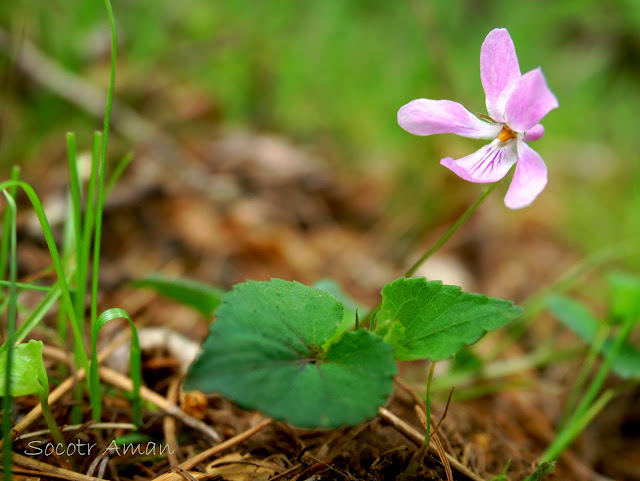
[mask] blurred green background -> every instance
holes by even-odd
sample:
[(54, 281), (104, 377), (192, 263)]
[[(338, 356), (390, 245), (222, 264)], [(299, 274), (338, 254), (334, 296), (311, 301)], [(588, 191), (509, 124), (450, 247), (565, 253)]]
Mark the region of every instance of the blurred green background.
[[(418, 214), (425, 227), (464, 207), (481, 190), (455, 178), (438, 164), (441, 157), (467, 155), (483, 143), (447, 135), (422, 138), (409, 135), (396, 125), (397, 108), (417, 97), (455, 99), (474, 112), (485, 112), (484, 97), (479, 78), (479, 49), (486, 34), (495, 27), (507, 27), (516, 45), (522, 72), (541, 66), (561, 106), (544, 119), (547, 135), (532, 146), (545, 158), (549, 171), (549, 186), (532, 208), (555, 217), (559, 236), (589, 252), (617, 241), (640, 239), (640, 19), (640, 2), (636, 0), (514, 2), (510, 1), (256, 0), (112, 0), (120, 36), (118, 95), (136, 110), (144, 109), (144, 98), (126, 94), (149, 85), (170, 89), (172, 83), (194, 85), (215, 104), (219, 126), (244, 126), (259, 132), (279, 133), (297, 143), (330, 152), (330, 161), (351, 174), (375, 172), (383, 179), (388, 177), (389, 209), (401, 216)], [(27, 38), (67, 69), (104, 87), (107, 81), (108, 25), (102, 0), (12, 0), (0, 5), (0, 25), (18, 37)], [(0, 161), (4, 172), (10, 164), (41, 160), (54, 141), (64, 148), (64, 132), (71, 129), (84, 135), (100, 125), (93, 118), (42, 88), (6, 81), (0, 94), (4, 116)], [(11, 78), (12, 61), (4, 52), (1, 65), (3, 78)]]

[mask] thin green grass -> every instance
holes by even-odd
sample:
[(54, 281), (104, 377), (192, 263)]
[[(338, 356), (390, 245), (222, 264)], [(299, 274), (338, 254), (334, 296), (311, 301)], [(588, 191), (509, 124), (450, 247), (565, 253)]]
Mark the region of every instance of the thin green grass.
[[(17, 239), (17, 230), (16, 226), (17, 208), (14, 199), (7, 191), (2, 190), (7, 202), (8, 208), (5, 214), (4, 231), (5, 238), (9, 238), (8, 248), (10, 261), (9, 270), (9, 279), (11, 283), (9, 290), (8, 303), (7, 328), (6, 333), (8, 349), (6, 351), (6, 370), (4, 383), (6, 392), (2, 400), (2, 437), (3, 441), (2, 454), (4, 472), (11, 476), (12, 470), (12, 445), (10, 434), (12, 426), (11, 419), (13, 400), (11, 395), (12, 383), (11, 373), (13, 358), (13, 346), (15, 338), (17, 306), (17, 288), (15, 284), (17, 277), (17, 255), (16, 251)], [(8, 216), (10, 222), (5, 222)]]
[[(15, 285), (18, 289), (25, 290), (37, 291), (42, 292), (47, 292), (51, 291), (54, 287), (52, 286), (48, 286), (31, 283), (26, 283), (16, 282)], [(13, 284), (10, 281), (2, 280), (0, 278), (0, 286), (9, 286)]]
[[(75, 342), (82, 342), (82, 334), (79, 327), (79, 321), (76, 316), (68, 281), (64, 271), (62, 263), (56, 243), (48, 220), (43, 208), (42, 204), (32, 187), (27, 183), (23, 181), (15, 181), (11, 180), (0, 183), (0, 189), (6, 189), (15, 186), (20, 187), (25, 193), (29, 199), (40, 224), (41, 229), (43, 233), (62, 292), (62, 304), (70, 320)], [(88, 357), (85, 350), (83, 350), (79, 353), (80, 357), (79, 362), (82, 367), (89, 371)]]
[(134, 155), (133, 151), (130, 151), (119, 161), (114, 169), (111, 174), (105, 188), (105, 198), (109, 198), (112, 191), (121, 176), (128, 166), (132, 160)]
[[(103, 132), (95, 132), (93, 141), (91, 169), (86, 195), (83, 196), (82, 184), (78, 171), (78, 161), (75, 134), (69, 132), (66, 136), (70, 185), (69, 208), (66, 221), (63, 250), (64, 256), (60, 256), (48, 221), (39, 198), (31, 186), (14, 178), (7, 182), (0, 183), (0, 189), (10, 188), (15, 192), (18, 187), (22, 188), (31, 202), (42, 229), (57, 277), (57, 281), (21, 328), (17, 338), (24, 339), (59, 298), (64, 309), (59, 312), (58, 333), (62, 339), (66, 333), (66, 318), (68, 318), (73, 333), (74, 355), (77, 368), (85, 368), (88, 377), (90, 402), (94, 418), (99, 420), (101, 413), (101, 391), (98, 373), (97, 356), (97, 335), (101, 326), (113, 317), (123, 317), (129, 320), (132, 329), (131, 374), (134, 384), (134, 419), (138, 425), (141, 420), (139, 392), (141, 384), (140, 350), (135, 327), (127, 313), (119, 309), (110, 309), (98, 317), (97, 312), (98, 285), (102, 231), (102, 212), (106, 196), (131, 160), (133, 154), (128, 154), (120, 161), (106, 186), (106, 162), (109, 126), (115, 81), (116, 43), (115, 21), (109, 0), (104, 1), (111, 28), (112, 52), (110, 81), (104, 120)], [(89, 271), (91, 271), (90, 301), (91, 357), (94, 362), (90, 365), (84, 343), (84, 315)], [(4, 235), (0, 256), (6, 260), (9, 236)], [(10, 217), (7, 213), (4, 222), (5, 234), (10, 224)], [(13, 331), (10, 340), (6, 345), (10, 346), (15, 343)], [(9, 283), (12, 290), (17, 288), (14, 278)], [(81, 397), (83, 387), (79, 386), (77, 396)], [(72, 285), (75, 292), (71, 295)], [(75, 418), (79, 416), (77, 409)]]
[[(99, 376), (97, 354), (97, 340), (100, 329), (109, 321), (118, 318), (126, 319), (129, 323), (131, 330), (130, 367), (130, 374), (133, 384), (133, 405), (132, 422), (137, 426), (141, 426), (141, 404), (140, 391), (142, 382), (141, 365), (141, 351), (136, 328), (128, 313), (122, 309), (118, 308), (112, 308), (103, 312), (96, 320), (91, 329), (91, 370), (89, 378), (90, 386), (90, 399), (101, 399), (101, 389), (99, 381)], [(100, 420), (102, 407), (100, 402), (92, 406), (94, 419)]]
[(615, 391), (610, 389), (599, 396), (600, 391), (611, 371), (614, 362), (636, 323), (635, 319), (628, 317), (624, 322), (603, 362), (600, 366), (574, 411), (553, 441), (543, 454), (541, 458), (541, 462), (556, 460), (571, 443), (584, 429), (592, 419), (615, 395)]
[[(56, 304), (59, 300), (62, 292), (58, 283), (57, 282), (49, 288), (47, 293), (37, 306), (33, 309), (25, 320), (16, 331), (13, 342), (14, 345), (25, 340), (31, 331), (36, 327), (37, 327), (44, 317)], [(0, 346), (0, 354), (10, 344), (8, 340)], [(19, 287), (18, 282), (15, 287)]]
[[(115, 21), (110, 1), (105, 0), (104, 4), (106, 9), (111, 31), (111, 66), (108, 92), (104, 118), (100, 160), (98, 170), (97, 197), (95, 209), (95, 217), (91, 292), (90, 321), (92, 333), (99, 329), (97, 310), (99, 267), (100, 263), (100, 253), (102, 234), (102, 217), (105, 194), (106, 162), (110, 117), (112, 108), (115, 84), (117, 47), (117, 41)], [(99, 422), (100, 416), (102, 399), (98, 390), (90, 388), (90, 401), (94, 418)], [(95, 386), (98, 380), (92, 378), (98, 373), (94, 372), (89, 378), (91, 386)]]
[[(0, 241), (0, 279), (4, 279), (6, 273), (8, 254), (9, 256), (10, 238), (12, 220), (12, 216), (10, 210), (6, 210), (3, 220), (3, 233), (2, 238)], [(15, 166), (12, 170), (10, 179), (15, 181), (19, 179), (20, 171), (19, 167)], [(15, 198), (17, 190), (17, 186), (9, 188), (8, 193), (13, 200)]]
[(583, 361), (579, 372), (563, 407), (559, 425), (561, 429), (567, 422), (575, 411), (584, 389), (586, 383), (596, 363), (605, 342), (609, 336), (610, 330), (610, 326), (602, 324), (599, 329), (593, 341), (590, 345), (587, 355)]
[[(62, 249), (62, 261), (65, 272), (70, 280), (74, 278), (73, 274), (75, 266), (75, 258), (74, 253), (76, 249), (75, 234), (75, 229), (73, 223), (73, 202), (70, 195), (68, 196), (67, 203), (67, 213), (64, 219)], [(57, 326), (58, 342), (62, 345), (66, 347), (68, 336), (68, 321), (64, 310), (58, 310), (57, 317)], [(76, 313), (77, 319), (82, 319), (82, 316)], [(74, 305), (78, 300), (74, 298)], [(83, 326), (81, 326), (83, 334), (84, 332)]]

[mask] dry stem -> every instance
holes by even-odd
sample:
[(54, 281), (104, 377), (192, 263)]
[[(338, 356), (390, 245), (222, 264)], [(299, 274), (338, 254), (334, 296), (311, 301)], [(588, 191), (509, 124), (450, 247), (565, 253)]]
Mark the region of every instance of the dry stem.
[(177, 468), (173, 468), (173, 471), (165, 473), (154, 479), (157, 481), (180, 481), (185, 478), (177, 471), (185, 471), (191, 469), (198, 464), (213, 456), (234, 446), (250, 438), (266, 427), (273, 423), (273, 420), (268, 418), (257, 425), (209, 449), (204, 451), (180, 464)]
[[(215, 442), (219, 442), (221, 439), (220, 435), (211, 427), (199, 420), (187, 414), (174, 404), (170, 402), (162, 396), (142, 385), (140, 393), (141, 398), (152, 403), (168, 414), (174, 416), (187, 425), (201, 432), (210, 439)], [(101, 366), (99, 373), (102, 380), (114, 386), (129, 392), (133, 392), (133, 383), (131, 379), (111, 369)]]
[(102, 481), (98, 478), (89, 476), (53, 466), (13, 452), (13, 462), (24, 467), (29, 468), (29, 470), (24, 470), (20, 468), (14, 468), (14, 472), (22, 472), (44, 477), (53, 477), (73, 481)]
[[(176, 431), (176, 425), (175, 418), (171, 416), (165, 416), (163, 420), (163, 428), (166, 442), (169, 448), (167, 452), (167, 457), (171, 467), (177, 467), (179, 464), (179, 460), (176, 453), (178, 453), (180, 448), (177, 440)], [(177, 405), (180, 388), (180, 380), (175, 377), (169, 385), (167, 396), (168, 401)]]
[[(396, 429), (413, 441), (419, 446), (423, 443), (425, 436), (419, 432), (412, 426), (385, 408), (381, 407), (379, 410), (379, 415)], [(469, 469), (448, 453), (444, 452), (445, 455), (451, 466), (458, 471), (474, 481), (484, 481), (483, 479)], [(435, 442), (432, 441), (429, 445), (429, 451), (436, 454), (440, 452)]]

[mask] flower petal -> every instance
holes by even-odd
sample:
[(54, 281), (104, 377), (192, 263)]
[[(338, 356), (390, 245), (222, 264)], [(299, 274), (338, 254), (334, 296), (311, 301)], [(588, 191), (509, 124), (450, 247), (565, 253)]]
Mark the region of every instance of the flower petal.
[(537, 124), (526, 132), (524, 136), (524, 141), (527, 142), (538, 140), (544, 136), (545, 130), (541, 124)]
[(518, 60), (512, 39), (506, 29), (494, 29), (487, 36), (482, 44), (480, 58), (481, 81), (485, 92), (487, 109), (490, 116), (498, 122), (504, 122), (504, 95), (501, 100), (501, 94), (515, 81), (521, 77)]
[(477, 183), (490, 183), (495, 182), (503, 178), (517, 159), (516, 141), (506, 143), (506, 144), (497, 140), (468, 156), (457, 160), (450, 158), (442, 159), (440, 163), (465, 180)]
[(505, 109), (505, 120), (507, 124), (513, 131), (524, 132), (532, 128), (551, 110), (558, 107), (558, 103), (556, 98), (549, 88), (540, 68), (537, 68), (523, 75), (514, 85), (506, 102)]
[(518, 141), (518, 160), (514, 176), (505, 198), (505, 202), (506, 206), (512, 209), (517, 209), (525, 207), (531, 204), (542, 191), (547, 183), (547, 169), (545, 163), (538, 153), (533, 150), (523, 141)]
[(500, 133), (502, 126), (483, 121), (468, 111), (459, 103), (448, 100), (415, 99), (398, 110), (398, 122), (401, 127), (412, 134), (425, 136), (434, 134), (451, 133), (470, 138), (493, 139)]

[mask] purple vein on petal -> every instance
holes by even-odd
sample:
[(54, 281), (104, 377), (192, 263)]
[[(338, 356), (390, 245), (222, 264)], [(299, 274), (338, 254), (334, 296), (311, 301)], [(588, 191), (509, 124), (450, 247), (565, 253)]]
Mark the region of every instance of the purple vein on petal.
[(497, 146), (492, 143), (484, 147), (472, 154), (463, 158), (456, 160), (449, 158), (442, 159), (441, 164), (448, 168), (465, 180), (477, 183), (488, 183), (495, 182), (503, 178), (517, 159), (517, 155), (515, 142), (510, 142), (509, 144), (501, 146)]

